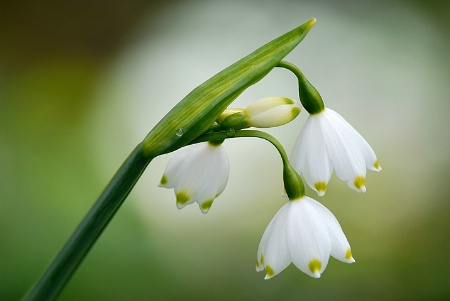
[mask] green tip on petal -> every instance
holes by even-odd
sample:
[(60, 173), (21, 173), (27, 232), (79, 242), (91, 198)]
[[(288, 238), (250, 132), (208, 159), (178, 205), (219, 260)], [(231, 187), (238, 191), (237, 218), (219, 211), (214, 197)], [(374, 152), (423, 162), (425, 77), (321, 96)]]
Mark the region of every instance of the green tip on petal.
[(300, 114), (301, 110), (302, 109), (298, 106), (296, 106), (291, 109), (292, 119), (293, 120)]
[(364, 192), (366, 191), (365, 184), (365, 177), (361, 176), (357, 176), (354, 181), (354, 184), (356, 188), (362, 192)]
[(314, 278), (319, 278), (320, 276), (320, 272), (322, 265), (321, 261), (320, 261), (317, 259), (313, 259), (309, 262), (308, 267), (309, 269), (313, 275)]
[(184, 205), (188, 202), (190, 198), (188, 194), (187, 193), (182, 191), (183, 192), (178, 192), (176, 195), (176, 203), (178, 207), (182, 207)]
[(319, 181), (314, 184), (314, 186), (317, 191), (319, 196), (323, 196), (325, 193), (327, 185), (327, 183), (323, 181)]
[(161, 179), (160, 181), (160, 185), (166, 185), (168, 182), (168, 180), (165, 174), (164, 174)]
[(345, 258), (347, 259), (351, 259), (352, 257), (351, 249), (349, 248), (346, 253)]
[(200, 211), (201, 209), (202, 213), (205, 213), (206, 214), (209, 210), (212, 205), (212, 204), (214, 200), (212, 199), (210, 200), (208, 200), (204, 202), (200, 205)]
[(256, 271), (259, 272), (263, 270), (264, 270), (264, 256), (262, 253), (261, 256), (259, 260), (257, 258), (256, 267)]
[(382, 170), (382, 169), (380, 165), (378, 160), (376, 160), (374, 164), (374, 168), (378, 171)]
[(264, 268), (266, 269), (266, 274), (265, 279), (267, 280), (273, 277), (274, 275), (275, 277), (275, 273), (272, 267), (268, 265)]
[(345, 258), (347, 259), (348, 263), (352, 263), (355, 262), (355, 261), (352, 255), (351, 250), (349, 247), (346, 252)]
[(290, 98), (285, 97), (281, 97), (281, 98), (285, 105), (286, 104), (295, 104), (296, 102), (296, 101)]

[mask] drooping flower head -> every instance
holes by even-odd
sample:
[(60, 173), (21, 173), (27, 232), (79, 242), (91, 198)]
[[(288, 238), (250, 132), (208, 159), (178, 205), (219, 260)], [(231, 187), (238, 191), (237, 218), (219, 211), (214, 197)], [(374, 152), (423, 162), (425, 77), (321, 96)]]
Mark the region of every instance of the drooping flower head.
[(258, 250), (257, 256), (256, 271), (266, 270), (266, 274), (265, 279), (269, 279), (281, 272), (292, 262), (298, 269), (312, 277), (319, 278), (327, 266), (330, 255), (343, 262), (350, 263), (355, 261), (352, 256), (350, 246), (337, 220), (334, 216), (328, 209), (318, 202), (311, 198), (305, 196), (296, 200), (290, 201), (283, 205), (270, 222), (263, 235)]
[(310, 187), (319, 193), (319, 195), (324, 195), (328, 183), (334, 170), (340, 179), (346, 181), (349, 187), (360, 192), (365, 192), (366, 169), (377, 171), (381, 170), (379, 163), (373, 150), (363, 137), (341, 116), (331, 109), (326, 108), (318, 113), (310, 115), (307, 119), (300, 132), (294, 145), (290, 158), (291, 163), (297, 172), (301, 173)]
[(309, 186), (317, 192), (319, 196), (323, 196), (334, 169), (339, 178), (347, 182), (349, 187), (360, 192), (365, 192), (366, 169), (380, 172), (381, 168), (373, 150), (363, 137), (341, 116), (334, 111), (325, 107), (321, 95), (296, 66), (287, 62), (280, 62), (279, 67), (285, 68), (293, 72), (298, 79), (300, 100), (309, 115), (296, 140), (290, 158), (292, 165), (296, 171), (304, 177)]
[(187, 146), (178, 150), (169, 162), (160, 182), (160, 187), (170, 188), (174, 188), (176, 199), (176, 205), (180, 209), (189, 204), (197, 202), (202, 212), (207, 213), (216, 197), (222, 193), (227, 183), (229, 172), (229, 163), (227, 155), (221, 143), (206, 142), (196, 144)]

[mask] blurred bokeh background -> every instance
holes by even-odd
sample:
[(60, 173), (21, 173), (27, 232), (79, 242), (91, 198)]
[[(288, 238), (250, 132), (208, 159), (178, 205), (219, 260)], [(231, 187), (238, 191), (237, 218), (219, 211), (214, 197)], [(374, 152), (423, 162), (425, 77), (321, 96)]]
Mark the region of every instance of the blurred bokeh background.
[[(312, 279), (291, 266), (269, 282), (254, 270), (258, 242), (268, 222), (285, 201), (281, 196), (281, 163), (276, 151), (267, 143), (250, 139), (227, 141), (225, 145), (231, 161), (231, 173), (227, 189), (215, 202), (207, 215), (202, 215), (195, 205), (177, 211), (173, 191), (156, 187), (171, 154), (155, 159), (62, 294), (61, 300), (450, 300), (450, 184), (450, 130), (449, 80), (450, 72), (450, 1), (77, 1), (49, 1), (1, 1), (0, 6), (0, 300), (18, 300), (40, 276), (92, 205), (114, 172), (133, 148), (172, 106), (196, 86), (222, 69), (268, 41), (313, 17), (318, 20), (306, 39), (286, 58), (299, 66), (321, 93), (327, 106), (339, 112), (367, 139), (376, 152), (383, 168), (381, 173), (368, 172), (366, 194), (357, 194), (334, 176), (325, 197), (319, 198), (309, 188), (307, 193), (320, 201), (337, 216), (351, 244), (357, 263), (347, 265), (332, 259), (321, 279)], [(261, 97), (279, 95), (298, 99), (295, 77), (283, 70), (275, 70), (259, 83), (246, 91), (233, 106), (244, 106)], [(298, 119), (286, 126), (269, 130), (289, 151), (307, 114), (303, 112)]]

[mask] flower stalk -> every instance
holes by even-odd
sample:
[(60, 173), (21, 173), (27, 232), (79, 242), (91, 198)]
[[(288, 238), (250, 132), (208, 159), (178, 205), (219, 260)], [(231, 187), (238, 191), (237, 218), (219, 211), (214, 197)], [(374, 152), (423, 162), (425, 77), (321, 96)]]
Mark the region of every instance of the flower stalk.
[[(279, 64), (282, 59), (300, 43), (317, 20), (313, 19), (271, 41), (217, 74), (196, 88), (178, 103), (149, 133), (124, 162), (86, 216), (44, 274), (24, 300), (54, 300), (63, 289), (96, 241), (122, 204), (152, 159), (160, 155), (174, 151), (188, 144), (212, 128), (212, 125), (229, 104), (246, 89), (260, 80)], [(226, 134), (217, 138), (208, 140), (219, 140), (232, 137)], [(284, 150), (283, 161), (288, 162)]]
[(204, 134), (196, 139), (192, 143), (232, 138), (237, 138), (250, 137), (263, 139), (271, 143), (278, 151), (281, 157), (283, 165), (283, 180), (286, 193), (290, 200), (294, 200), (303, 197), (305, 194), (305, 188), (302, 180), (298, 174), (290, 164), (286, 151), (278, 140), (268, 133), (257, 130), (233, 130), (221, 131)]
[(298, 80), (299, 88), (299, 97), (301, 102), (303, 106), (311, 115), (319, 113), (323, 111), (325, 107), (321, 96), (317, 90), (306, 78), (300, 70), (300, 69), (293, 64), (285, 61), (281, 61), (276, 67), (284, 68), (294, 73)]
[(294, 64), (282, 60), (277, 66), (288, 70), (294, 73), (298, 80), (300, 101), (310, 115), (309, 115), (296, 140), (290, 157), (292, 165), (298, 173), (303, 175), (308, 185), (320, 195), (324, 195), (329, 181), (334, 170), (340, 179), (346, 181), (349, 187), (359, 192), (365, 192), (366, 169), (374, 171), (380, 171), (381, 167), (373, 150), (364, 138), (338, 113), (324, 106), (322, 98), (317, 90)]
[(125, 200), (145, 169), (153, 158), (146, 155), (142, 144), (139, 144), (131, 153), (113, 177), (99, 198), (67, 242), (41, 278), (32, 289), (24, 300), (55, 300), (77, 269), (96, 241)]

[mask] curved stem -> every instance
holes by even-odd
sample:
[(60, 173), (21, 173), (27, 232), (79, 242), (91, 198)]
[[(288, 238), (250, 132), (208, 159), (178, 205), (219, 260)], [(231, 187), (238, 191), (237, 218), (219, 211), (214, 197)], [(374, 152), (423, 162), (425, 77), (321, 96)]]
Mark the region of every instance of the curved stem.
[(231, 129), (226, 131), (220, 131), (207, 133), (200, 136), (189, 144), (192, 144), (209, 141), (229, 139), (230, 138), (234, 138), (251, 137), (260, 138), (266, 140), (272, 144), (276, 148), (280, 154), (282, 158), (283, 164), (289, 164), (288, 157), (285, 150), (279, 141), (274, 137), (268, 133), (257, 130), (235, 130)]
[(303, 74), (297, 66), (292, 63), (285, 61), (281, 61), (277, 66), (277, 67), (284, 68), (294, 73), (297, 78), (300, 79), (304, 78), (304, 76)]
[(304, 196), (305, 194), (304, 184), (297, 172), (292, 168), (285, 150), (279, 141), (274, 137), (268, 133), (257, 130), (238, 130), (230, 129), (232, 130), (213, 132), (204, 134), (191, 142), (191, 144), (209, 141), (219, 140), (223, 141), (225, 139), (233, 138), (252, 137), (264, 139), (272, 144), (277, 150), (282, 158), (283, 166), (283, 179), (286, 192), (290, 200), (294, 200)]
[(143, 172), (153, 158), (147, 156), (141, 144), (139, 144), (131, 153), (113, 177), (108, 185), (88, 213), (41, 278), (35, 285), (25, 298), (25, 300), (54, 300), (58, 296), (96, 241), (120, 207)]
[(324, 104), (322, 99), (319, 93), (315, 87), (309, 82), (303, 74), (298, 67), (291, 63), (286, 61), (281, 61), (276, 67), (284, 68), (292, 72), (296, 76), (298, 80), (299, 90), (299, 95), (300, 101), (305, 109), (307, 110), (309, 114), (316, 114), (322, 112), (324, 109)]

